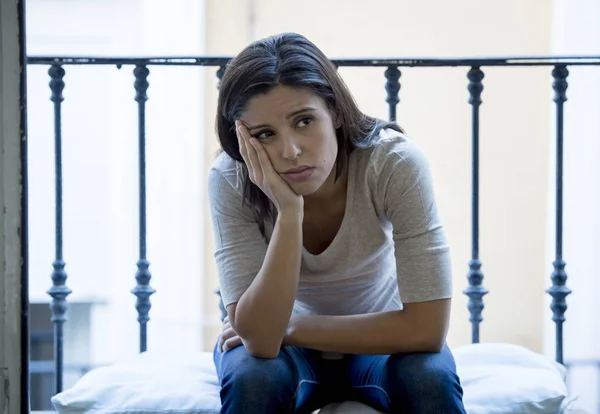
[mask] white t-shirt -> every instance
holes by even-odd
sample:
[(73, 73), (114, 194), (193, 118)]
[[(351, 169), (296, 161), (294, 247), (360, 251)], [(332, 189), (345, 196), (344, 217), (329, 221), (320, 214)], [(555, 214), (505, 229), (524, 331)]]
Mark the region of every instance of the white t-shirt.
[[(381, 132), (377, 141), (369, 148), (354, 150), (350, 155), (346, 210), (341, 226), (332, 243), (320, 254), (314, 255), (303, 249), (299, 282), (293, 313), (329, 315), (352, 315), (402, 309), (402, 303), (426, 301), (452, 297), (452, 280), (449, 250), (444, 232), (438, 214), (428, 162), (421, 151), (409, 137), (389, 129)], [(272, 224), (266, 223), (265, 239), (261, 233), (251, 208), (242, 205), (242, 182), (241, 165), (222, 152), (216, 159), (209, 173), (208, 190), (215, 241), (215, 256), (221, 293), (224, 306), (237, 302), (256, 276), (262, 265), (272, 231)]]

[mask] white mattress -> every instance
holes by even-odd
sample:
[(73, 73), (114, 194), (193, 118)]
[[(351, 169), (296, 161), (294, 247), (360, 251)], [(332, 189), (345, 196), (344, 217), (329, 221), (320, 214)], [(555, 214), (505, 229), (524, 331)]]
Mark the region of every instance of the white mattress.
[[(111, 366), (96, 369), (85, 375), (71, 388), (53, 397), (52, 401), (59, 414), (170, 414), (175, 410), (180, 414), (218, 414), (220, 409), (219, 386), (211, 353), (200, 353), (191, 355), (146, 353)], [(468, 414), (513, 414), (545, 413), (586, 414), (572, 406), (574, 398), (567, 395), (566, 371), (563, 367), (540, 355), (518, 346), (506, 344), (478, 344), (453, 349), (464, 392), (464, 401)], [(319, 414), (377, 414), (375, 410), (353, 402), (324, 407)]]

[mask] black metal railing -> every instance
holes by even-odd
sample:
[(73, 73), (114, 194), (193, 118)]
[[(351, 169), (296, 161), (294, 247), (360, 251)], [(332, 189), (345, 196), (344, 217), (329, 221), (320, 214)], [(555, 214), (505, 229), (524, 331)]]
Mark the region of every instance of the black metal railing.
[(135, 100), (138, 104), (138, 116), (139, 182), (139, 258), (137, 265), (137, 272), (135, 277), (138, 285), (131, 292), (137, 297), (136, 308), (138, 312), (138, 321), (140, 325), (140, 352), (145, 352), (147, 349), (147, 323), (149, 320), (149, 313), (151, 306), (150, 297), (155, 291), (149, 285), (151, 277), (149, 269), (150, 264), (146, 256), (146, 161), (145, 152), (146, 145), (145, 141), (146, 131), (146, 102), (148, 98), (146, 94), (149, 84), (147, 80), (149, 73), (147, 66), (138, 63), (133, 71), (135, 78), (134, 87), (136, 92)]
[(62, 93), (65, 86), (63, 79), (65, 75), (65, 70), (61, 65), (54, 64), (49, 68), (51, 99), (54, 105), (55, 164), (55, 197), (56, 201), (55, 212), (56, 231), (55, 236), (55, 259), (52, 264), (53, 268), (51, 276), (53, 284), (47, 293), (52, 297), (51, 308), (51, 320), (55, 326), (54, 339), (55, 361), (57, 374), (55, 378), (57, 390), (62, 390), (63, 375), (63, 327), (66, 320), (67, 304), (66, 298), (72, 292), (66, 285), (67, 275), (63, 258), (63, 211), (62, 196), (63, 192), (62, 179), (62, 118), (61, 106), (64, 99)]
[[(384, 67), (386, 98), (389, 110), (389, 119), (395, 122), (400, 89), (401, 67), (466, 67), (466, 85), (469, 95), (468, 102), (472, 108), (472, 233), (471, 237), (472, 251), (467, 274), (468, 285), (464, 292), (468, 298), (468, 307), (472, 329), (472, 343), (478, 343), (480, 339), (480, 327), (484, 305), (483, 298), (488, 292), (483, 283), (482, 263), (479, 253), (479, 145), (480, 141), (479, 108), (482, 102), (484, 68), (497, 67), (541, 66), (550, 68), (554, 81), (550, 86), (555, 90), (556, 116), (556, 212), (556, 249), (551, 285), (546, 291), (552, 298), (551, 308), (556, 328), (556, 361), (563, 364), (563, 325), (567, 308), (566, 298), (571, 292), (566, 285), (565, 261), (562, 256), (563, 234), (563, 134), (564, 117), (563, 110), (566, 99), (568, 66), (600, 66), (600, 56), (574, 56), (552, 57), (531, 57), (478, 58), (464, 59), (419, 58), (411, 59), (331, 59), (337, 67)], [(67, 297), (71, 292), (66, 285), (67, 277), (62, 250), (62, 237), (63, 231), (62, 212), (61, 115), (62, 91), (65, 86), (65, 67), (76, 65), (112, 65), (120, 69), (125, 66), (133, 66), (133, 83), (138, 110), (139, 198), (139, 258), (135, 277), (137, 284), (131, 292), (137, 297), (136, 305), (140, 327), (140, 352), (147, 350), (147, 326), (151, 307), (150, 296), (155, 292), (150, 285), (151, 277), (149, 270), (150, 263), (146, 254), (146, 171), (145, 138), (146, 134), (145, 109), (147, 97), (149, 66), (199, 66), (216, 68), (216, 87), (220, 85), (224, 69), (231, 57), (170, 57), (124, 58), (70, 57), (36, 56), (28, 58), (28, 65), (49, 65), (51, 100), (54, 104), (55, 144), (56, 236), (56, 256), (53, 264), (52, 285), (48, 293), (51, 297), (52, 322), (54, 323), (56, 392), (62, 392), (63, 360), (63, 326), (66, 319)]]

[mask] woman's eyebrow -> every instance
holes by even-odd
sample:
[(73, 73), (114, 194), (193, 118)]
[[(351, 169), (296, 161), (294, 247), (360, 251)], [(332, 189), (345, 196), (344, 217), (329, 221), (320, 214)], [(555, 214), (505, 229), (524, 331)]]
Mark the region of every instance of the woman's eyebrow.
[[(311, 112), (316, 111), (316, 109), (312, 107), (305, 107), (303, 108), (292, 112), (287, 115), (286, 116), (287, 119), (291, 118), (299, 114), (307, 112)], [(250, 133), (253, 129), (254, 130), (262, 128), (269, 127), (271, 126), (267, 124), (258, 124), (260, 125), (248, 126), (247, 127), (247, 128)]]
[(259, 125), (251, 126), (247, 126), (247, 129), (250, 133), (253, 129), (254, 130), (262, 128), (269, 127), (269, 125), (267, 124), (261, 124)]
[(316, 111), (316, 109), (312, 107), (304, 107), (304, 108), (294, 111), (287, 115), (286, 118), (291, 118), (299, 114), (306, 112)]

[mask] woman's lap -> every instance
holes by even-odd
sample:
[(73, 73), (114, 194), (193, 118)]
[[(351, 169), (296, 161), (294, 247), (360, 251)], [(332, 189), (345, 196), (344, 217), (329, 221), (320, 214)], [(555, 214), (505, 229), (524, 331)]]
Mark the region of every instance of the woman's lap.
[(283, 413), (310, 413), (329, 402), (330, 387), (324, 385), (331, 370), (323, 365), (318, 353), (304, 348), (294, 347), (283, 347), (276, 359), (265, 359), (252, 357), (242, 345), (225, 353), (221, 353), (215, 348), (214, 359), (221, 386), (222, 413), (268, 413), (272, 412)]
[(283, 347), (278, 357), (274, 359), (255, 358), (248, 354), (244, 347), (240, 346), (224, 354), (215, 349), (215, 363), (221, 384), (221, 398), (223, 405), (222, 413), (267, 412), (309, 413), (331, 402), (358, 401), (384, 412), (455, 413), (465, 413), (462, 404), (462, 391), (451, 351), (446, 347), (439, 353), (426, 353), (383, 355), (348, 355), (339, 360), (323, 360), (318, 352), (298, 347)]
[(351, 382), (349, 399), (362, 402), (381, 411), (409, 413), (415, 412), (424, 413), (465, 413), (462, 403), (462, 390), (456, 370), (455, 361), (449, 348), (445, 345), (440, 353), (419, 353), (384, 355), (347, 355), (347, 372), (346, 376)]

